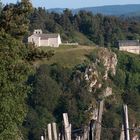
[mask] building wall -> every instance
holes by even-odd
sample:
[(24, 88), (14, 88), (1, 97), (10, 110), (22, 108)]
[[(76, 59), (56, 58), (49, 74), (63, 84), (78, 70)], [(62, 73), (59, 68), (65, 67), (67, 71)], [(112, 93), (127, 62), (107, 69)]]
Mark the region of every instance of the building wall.
[(34, 43), (36, 45), (34, 46), (38, 46), (36, 47), (40, 46), (40, 37), (39, 37), (32, 35), (29, 37), (28, 38), (28, 43)]
[(42, 40), (41, 38), (34, 35), (30, 35), (32, 36), (28, 37), (28, 41), (29, 43), (33, 43), (36, 44), (34, 45), (38, 47), (41, 46), (45, 46), (56, 47), (60, 47), (58, 46), (62, 43), (61, 40), (60, 35), (56, 38), (52, 38), (44, 39)]
[(40, 40), (40, 46), (49, 46), (48, 40)]
[(49, 46), (54, 47), (58, 47), (58, 39), (56, 38), (49, 38), (48, 41)]
[(57, 38), (49, 38), (48, 41), (49, 46), (54, 47), (60, 47), (58, 46), (62, 43), (61, 40), (60, 36), (59, 34)]
[(62, 44), (61, 38), (59, 34), (58, 36), (58, 43), (59, 45)]
[(48, 45), (52, 47), (59, 47), (60, 43), (61, 45), (61, 39), (59, 35), (57, 38), (49, 38), (48, 41)]
[(136, 54), (140, 54), (140, 46), (123, 46), (119, 47), (120, 52), (121, 51), (125, 51)]

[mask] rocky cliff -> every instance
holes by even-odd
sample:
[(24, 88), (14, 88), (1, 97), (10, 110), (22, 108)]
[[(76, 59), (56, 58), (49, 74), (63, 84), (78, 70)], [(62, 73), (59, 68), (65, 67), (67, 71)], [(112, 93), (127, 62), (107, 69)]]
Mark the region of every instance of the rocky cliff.
[[(89, 92), (95, 92), (97, 88), (98, 89), (104, 86), (104, 82), (105, 84), (108, 80), (109, 79), (108, 76), (110, 73), (113, 77), (116, 73), (116, 68), (118, 60), (117, 59), (117, 55), (113, 52), (111, 50), (104, 48), (102, 48), (98, 50), (95, 55), (96, 55), (96, 57), (92, 63), (87, 67), (84, 75), (85, 81), (86, 79), (87, 87)], [(107, 96), (111, 95), (112, 93), (112, 89), (109, 87), (104, 87), (103, 95), (106, 97)]]

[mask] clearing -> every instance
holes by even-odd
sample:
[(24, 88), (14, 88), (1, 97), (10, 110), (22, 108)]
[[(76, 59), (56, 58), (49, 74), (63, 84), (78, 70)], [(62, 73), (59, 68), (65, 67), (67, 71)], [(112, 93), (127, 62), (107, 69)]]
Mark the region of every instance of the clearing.
[(60, 46), (59, 48), (45, 47), (40, 48), (46, 51), (50, 50), (54, 50), (54, 56), (51, 56), (53, 57), (49, 59), (51, 60), (43, 59), (43, 60), (36, 63), (36, 64), (39, 63), (39, 65), (44, 64), (48, 64), (50, 65), (56, 63), (61, 65), (65, 67), (72, 67), (83, 62), (87, 60), (86, 54), (87, 55), (93, 51), (96, 47), (94, 46)]

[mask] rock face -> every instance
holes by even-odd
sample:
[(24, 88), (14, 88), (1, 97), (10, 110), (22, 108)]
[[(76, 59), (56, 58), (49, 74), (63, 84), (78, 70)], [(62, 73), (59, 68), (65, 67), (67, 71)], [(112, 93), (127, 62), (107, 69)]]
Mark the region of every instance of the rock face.
[[(91, 58), (91, 60), (93, 59), (92, 63), (87, 67), (84, 74), (84, 78), (83, 78), (86, 82), (86, 87), (88, 91), (92, 94), (96, 93), (97, 89), (100, 89), (100, 93), (98, 94), (97, 95), (100, 100), (104, 100), (107, 97), (111, 96), (113, 93), (112, 89), (109, 85), (109, 81), (110, 81), (109, 77), (109, 73), (112, 77), (113, 76), (116, 74), (116, 68), (118, 60), (117, 59), (117, 55), (113, 52), (110, 50), (106, 48), (102, 48), (95, 52)], [(88, 111), (90, 115), (90, 119), (93, 120), (97, 120), (98, 114), (98, 106), (97, 104), (93, 106), (95, 107), (89, 107)]]
[(108, 76), (109, 70), (113, 76), (114, 75), (116, 74), (116, 68), (118, 60), (117, 59), (117, 55), (113, 52), (112, 52), (106, 48), (105, 48), (101, 50), (100, 49), (98, 56), (100, 61), (102, 61), (105, 68), (105, 70), (104, 79), (107, 80), (108, 78)]
[(111, 95), (112, 95), (112, 89), (113, 88), (107, 87), (106, 88), (103, 92), (103, 97), (107, 97)]
[[(103, 86), (103, 82), (100, 81), (107, 81), (108, 79), (109, 71), (112, 76), (116, 74), (116, 71), (117, 61), (118, 63), (117, 59), (117, 55), (113, 52), (109, 50), (106, 48), (102, 48), (97, 52), (96, 56), (95, 63), (94, 61), (91, 65), (90, 64), (87, 68), (84, 75), (84, 78), (87, 82), (87, 87), (89, 92), (95, 92), (97, 88), (98, 89), (101, 88)], [(104, 91), (103, 90), (103, 95), (104, 97), (109, 96), (112, 94), (112, 89), (110, 87), (106, 87)], [(102, 73), (100, 72), (99, 67), (102, 66), (103, 66), (104, 72)]]
[(91, 92), (92, 92), (94, 88), (98, 87), (98, 80), (99, 76), (98, 78), (98, 72), (95, 64), (94, 63), (91, 65), (86, 69), (84, 77), (87, 82), (88, 87), (88, 91)]

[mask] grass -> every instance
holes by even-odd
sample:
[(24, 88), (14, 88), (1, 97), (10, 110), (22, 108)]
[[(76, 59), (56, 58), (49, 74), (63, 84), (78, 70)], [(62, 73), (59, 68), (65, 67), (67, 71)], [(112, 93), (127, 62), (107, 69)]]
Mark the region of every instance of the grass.
[(74, 67), (74, 66), (83, 62), (88, 59), (87, 58), (86, 55), (92, 52), (95, 48), (94, 46), (60, 46), (59, 48), (45, 47), (40, 48), (44, 50), (44, 51), (53, 50), (54, 50), (55, 54), (50, 60), (44, 59), (41, 61), (37, 62), (39, 65), (44, 64), (51, 64), (49, 65), (56, 63), (61, 65), (65, 67)]
[(88, 44), (86, 45), (91, 45), (94, 43), (88, 39), (85, 35), (79, 32), (75, 31), (72, 33), (71, 40), (73, 42), (78, 42), (78, 43), (83, 45)]

